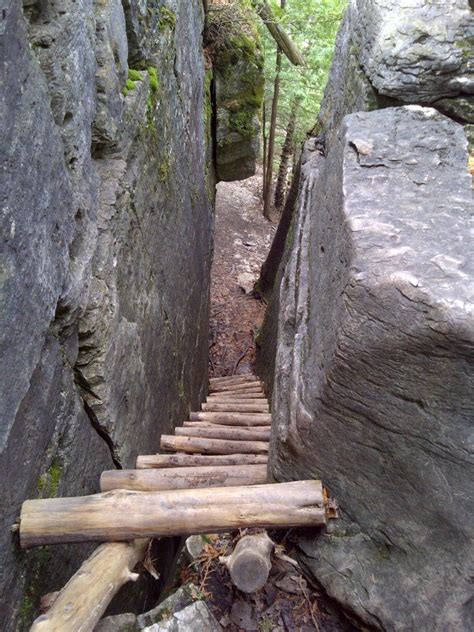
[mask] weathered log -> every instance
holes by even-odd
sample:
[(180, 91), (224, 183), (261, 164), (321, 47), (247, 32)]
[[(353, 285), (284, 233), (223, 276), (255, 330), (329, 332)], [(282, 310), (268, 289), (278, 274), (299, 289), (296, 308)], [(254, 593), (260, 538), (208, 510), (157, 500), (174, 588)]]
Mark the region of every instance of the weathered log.
[(220, 392), (221, 393), (212, 393), (207, 397), (207, 401), (213, 400), (211, 401), (223, 400), (225, 401), (229, 399), (238, 400), (243, 400), (247, 399), (252, 400), (265, 400), (267, 399), (263, 392), (259, 393), (244, 393), (240, 394)]
[(33, 622), (30, 632), (92, 632), (113, 597), (123, 585), (129, 581), (134, 581), (138, 578), (138, 574), (132, 572), (134, 568), (145, 556), (149, 541), (147, 538), (128, 543), (116, 542), (102, 545), (84, 562), (76, 573), (61, 590), (47, 613), (40, 616)]
[(105, 492), (115, 489), (123, 489), (139, 491), (153, 491), (179, 489), (264, 484), (267, 480), (267, 469), (266, 464), (260, 465), (249, 465), (245, 468), (233, 465), (184, 467), (176, 468), (140, 470), (112, 470), (103, 472), (100, 479), (101, 492)]
[(240, 382), (252, 382), (260, 380), (258, 377), (252, 374), (244, 374), (242, 375), (226, 376), (220, 377), (212, 378), (211, 377), (209, 381), (211, 385), (218, 384), (228, 384), (226, 383), (232, 384)]
[(266, 413), (233, 413), (229, 412), (225, 413), (219, 412), (191, 412), (189, 415), (190, 421), (202, 421), (224, 425), (251, 426), (256, 426), (271, 425), (271, 415)]
[(260, 441), (239, 441), (219, 439), (209, 439), (194, 437), (184, 437), (172, 435), (161, 435), (160, 447), (164, 450), (175, 451), (190, 453), (215, 454), (234, 454), (238, 453), (257, 454), (268, 453), (268, 442)]
[(211, 425), (202, 425), (204, 422), (197, 422), (201, 426), (193, 427), (177, 427), (175, 430), (175, 436), (184, 436), (234, 440), (251, 441), (268, 441), (270, 438), (270, 427), (218, 427)]
[(246, 454), (218, 455), (178, 454), (156, 454), (154, 455), (142, 455), (138, 456), (136, 465), (137, 469), (160, 468), (170, 468), (196, 466), (244, 465), (261, 464), (266, 464), (269, 457), (265, 454), (260, 455)]
[(253, 0), (253, 4), (259, 16), (260, 16), (267, 27), (271, 35), (284, 54), (293, 65), (304, 65), (304, 59), (296, 47), (275, 16), (269, 4), (264, 0)]
[(245, 384), (239, 383), (232, 385), (211, 385), (209, 389), (210, 393), (223, 392), (231, 392), (240, 391), (244, 392), (251, 391), (251, 392), (263, 390), (263, 386), (261, 382), (253, 382)]
[(209, 533), (247, 527), (263, 527), (268, 528), (324, 525), (326, 520), (321, 481), (305, 481), (238, 487), (218, 487), (210, 489), (179, 490), (155, 492), (141, 492), (118, 490), (84, 497), (29, 500), (23, 503), (20, 519), (20, 543), (23, 548), (41, 545), (90, 541), (117, 541), (148, 537)]
[(228, 568), (233, 584), (240, 590), (247, 593), (251, 593), (260, 589), (266, 584), (271, 568), (271, 554), (274, 547), (274, 544), (265, 531), (257, 534), (244, 536), (239, 540), (231, 554), (227, 556), (221, 556), (218, 560)]
[(251, 412), (259, 413), (257, 412), (268, 413), (269, 411), (269, 407), (267, 402), (247, 404), (237, 403), (236, 404), (230, 403), (218, 403), (210, 402), (202, 404), (202, 410), (206, 412)]
[(207, 404), (214, 404), (249, 405), (255, 405), (261, 407), (268, 407), (269, 406), (267, 398), (256, 399), (238, 398), (224, 398), (226, 397), (215, 398), (209, 397), (211, 398), (207, 398)]

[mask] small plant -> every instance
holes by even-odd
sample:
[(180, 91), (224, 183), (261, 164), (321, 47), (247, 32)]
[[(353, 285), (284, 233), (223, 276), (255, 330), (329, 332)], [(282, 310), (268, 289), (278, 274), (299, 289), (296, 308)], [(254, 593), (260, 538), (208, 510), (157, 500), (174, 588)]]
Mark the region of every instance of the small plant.
[(169, 29), (174, 30), (176, 26), (176, 15), (172, 10), (165, 6), (163, 6), (160, 10), (159, 30), (162, 32), (169, 28)]
[(147, 68), (147, 70), (149, 77), (151, 91), (154, 93), (157, 93), (159, 88), (159, 82), (157, 74), (157, 69), (151, 66)]
[(139, 70), (133, 69), (129, 69), (128, 74), (128, 79), (134, 82), (141, 81), (142, 81), (143, 78)]

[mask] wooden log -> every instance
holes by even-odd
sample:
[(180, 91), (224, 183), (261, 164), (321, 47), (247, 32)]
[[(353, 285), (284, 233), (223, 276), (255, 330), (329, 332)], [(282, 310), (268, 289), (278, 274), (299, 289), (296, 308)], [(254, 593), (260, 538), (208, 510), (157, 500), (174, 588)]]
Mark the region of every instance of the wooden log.
[(262, 532), (252, 535), (248, 535), (241, 538), (236, 545), (233, 552), (227, 556), (221, 556), (218, 560), (228, 568), (233, 584), (240, 590), (247, 593), (252, 593), (260, 589), (266, 584), (271, 568), (271, 554), (275, 545), (266, 532)]
[[(218, 427), (210, 425), (203, 425), (196, 427), (176, 427), (175, 432), (175, 436), (205, 437), (204, 438), (226, 439), (248, 441), (268, 441), (270, 438), (270, 427)], [(201, 424), (204, 422), (196, 422)]]
[(259, 454), (268, 453), (269, 446), (268, 442), (258, 441), (239, 441), (219, 439), (214, 439), (194, 437), (185, 437), (170, 435), (161, 435), (160, 447), (164, 450), (191, 453), (214, 454), (235, 454), (239, 453), (254, 454)]
[(205, 412), (234, 412), (241, 413), (247, 412), (254, 413), (269, 413), (269, 407), (267, 402), (260, 403), (260, 402), (250, 404), (234, 403), (215, 403), (202, 403), (202, 410)]
[(103, 472), (100, 479), (101, 491), (105, 492), (115, 489), (123, 489), (139, 491), (153, 491), (179, 489), (264, 484), (267, 480), (267, 465), (249, 465), (244, 468), (238, 465), (204, 466), (170, 468), (159, 470), (155, 469), (141, 470), (112, 470)]
[(261, 388), (254, 390), (241, 390), (241, 389), (233, 391), (214, 393), (210, 393), (211, 396), (218, 394), (222, 396), (229, 397), (229, 396), (233, 397), (237, 395), (244, 395), (247, 397), (260, 396), (267, 397)]
[(122, 542), (114, 542), (102, 545), (84, 562), (76, 573), (59, 593), (48, 612), (40, 616), (33, 622), (30, 632), (92, 632), (113, 597), (123, 585), (129, 581), (134, 581), (138, 578), (138, 574), (132, 572), (137, 563), (144, 559), (149, 542), (147, 538), (128, 543)]
[(211, 385), (209, 391), (214, 393), (219, 392), (244, 391), (242, 392), (253, 391), (263, 391), (263, 385), (259, 382), (251, 382), (253, 383), (243, 384), (239, 383), (231, 385)]
[(266, 413), (234, 413), (228, 412), (224, 413), (220, 412), (191, 412), (189, 416), (191, 421), (201, 421), (223, 425), (250, 426), (256, 426), (271, 425), (271, 415)]
[(23, 548), (42, 545), (88, 541), (117, 541), (148, 537), (210, 533), (248, 527), (262, 527), (269, 528), (324, 525), (326, 520), (321, 481), (310, 480), (285, 483), (247, 486), (153, 492), (140, 492), (119, 490), (83, 497), (28, 500), (23, 503), (20, 519), (20, 543)]
[(304, 65), (304, 59), (296, 47), (275, 16), (269, 4), (264, 0), (252, 0), (256, 11), (267, 27), (271, 35), (284, 54), (293, 65)]
[(263, 398), (259, 399), (235, 398), (228, 397), (230, 398), (208, 398), (206, 404), (228, 404), (237, 405), (241, 404), (246, 405), (266, 406), (268, 408), (269, 404), (267, 399)]
[(263, 392), (259, 393), (245, 393), (239, 394), (220, 392), (222, 393), (212, 393), (207, 397), (207, 401), (213, 400), (212, 401), (232, 399), (239, 400), (243, 399), (260, 400), (267, 400), (267, 399)]
[(264, 464), (268, 463), (268, 457), (265, 453), (261, 455), (245, 454), (219, 455), (180, 454), (155, 454), (153, 455), (142, 455), (138, 456), (136, 465), (137, 469), (160, 468), (170, 468), (196, 466), (245, 465)]
[(227, 376), (212, 378), (211, 377), (209, 381), (211, 385), (218, 384), (232, 384), (240, 382), (252, 382), (260, 380), (258, 377), (252, 374), (243, 374), (241, 375)]

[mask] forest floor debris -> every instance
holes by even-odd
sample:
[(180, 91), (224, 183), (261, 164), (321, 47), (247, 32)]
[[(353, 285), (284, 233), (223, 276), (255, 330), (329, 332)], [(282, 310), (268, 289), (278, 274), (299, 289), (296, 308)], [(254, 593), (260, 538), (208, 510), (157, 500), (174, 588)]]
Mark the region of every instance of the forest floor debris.
[(262, 175), (260, 168), (256, 175), (246, 180), (238, 182), (222, 182), (217, 185), (215, 242), (214, 258), (211, 277), (210, 358), (209, 373), (211, 377), (216, 376), (252, 372), (255, 360), (255, 338), (263, 321), (265, 306), (261, 300), (253, 294), (253, 286), (259, 275), (260, 268), (268, 253), (277, 225), (263, 218), (261, 197)]

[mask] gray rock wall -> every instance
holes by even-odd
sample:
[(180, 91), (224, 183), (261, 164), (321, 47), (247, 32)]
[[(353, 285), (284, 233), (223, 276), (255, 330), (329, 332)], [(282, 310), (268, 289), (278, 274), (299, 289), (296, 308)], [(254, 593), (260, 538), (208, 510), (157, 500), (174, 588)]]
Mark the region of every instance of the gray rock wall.
[(112, 0), (13, 1), (1, 3), (0, 40), (3, 84), (0, 104), (2, 183), (1, 357), (2, 361), (0, 451), (2, 521), (0, 548), (0, 616), (4, 630), (25, 629), (36, 611), (40, 595), (61, 587), (88, 552), (88, 547), (50, 547), (22, 553), (9, 529), (18, 516), (22, 500), (43, 495), (77, 495), (97, 491), (100, 472), (108, 467), (131, 467), (137, 454), (157, 449), (159, 433), (169, 431), (200, 398), (206, 381), (207, 351), (208, 281), (211, 256), (213, 191), (202, 46), (203, 14), (201, 4), (182, 0), (137, 2)]
[(303, 167), (304, 202), (296, 209), (294, 246), (286, 265), (279, 292), (280, 307), (273, 402), (274, 422), (271, 469), (276, 479), (322, 478), (341, 505), (341, 519), (332, 525), (329, 534), (306, 536), (300, 542), (303, 563), (325, 589), (367, 624), (383, 630), (468, 630), (472, 628), (471, 593), (473, 489), (474, 344), (472, 244), (466, 230), (472, 214), (471, 179), (466, 168), (466, 141), (461, 127), (430, 109), (412, 106), (346, 116), (338, 143), (332, 147), (322, 168), (320, 156)]
[[(474, 626), (472, 587), (473, 444), (474, 392), (473, 246), (468, 234), (472, 217), (472, 180), (467, 169), (467, 140), (472, 114), (472, 17), (467, 2), (435, 3), (352, 0), (340, 31), (331, 74), (319, 120), (326, 142), (326, 158), (319, 154), (312, 139), (305, 147), (293, 216), (262, 332), (259, 368), (273, 394), (274, 427), (270, 469), (276, 480), (321, 477), (341, 506), (341, 517), (324, 533), (309, 533), (299, 539), (300, 559), (309, 574), (363, 626), (383, 630), (471, 630)], [(392, 106), (409, 102), (434, 106)]]

